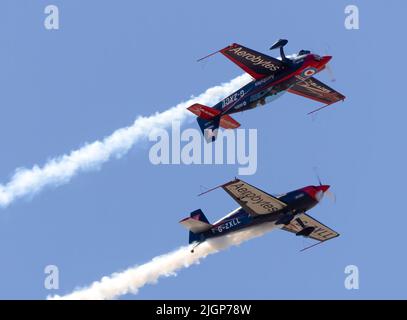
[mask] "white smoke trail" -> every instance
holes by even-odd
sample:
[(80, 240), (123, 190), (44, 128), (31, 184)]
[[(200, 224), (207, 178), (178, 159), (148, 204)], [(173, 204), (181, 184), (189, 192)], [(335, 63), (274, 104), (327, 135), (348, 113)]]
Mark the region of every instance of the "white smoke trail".
[(77, 289), (74, 292), (64, 296), (49, 296), (48, 299), (85, 300), (97, 300), (114, 299), (129, 293), (137, 294), (139, 289), (147, 284), (156, 283), (160, 277), (166, 277), (176, 275), (176, 271), (198, 263), (207, 256), (233, 245), (238, 245), (242, 242), (262, 235), (275, 227), (274, 223), (268, 223), (235, 232), (219, 238), (210, 239), (196, 248), (194, 253), (190, 252), (192, 246), (184, 246), (174, 251), (154, 258), (149, 262), (142, 265), (133, 267), (119, 273), (115, 273), (108, 277), (104, 277), (99, 281), (92, 283), (89, 287)]
[(212, 105), (250, 81), (250, 77), (245, 74), (234, 79), (227, 83), (207, 89), (204, 93), (187, 101), (181, 103), (163, 112), (154, 114), (148, 117), (138, 117), (131, 126), (121, 128), (115, 131), (109, 136), (100, 141), (98, 140), (62, 156), (56, 157), (46, 162), (42, 167), (35, 165), (30, 169), (24, 168), (18, 168), (7, 184), (0, 184), (0, 207), (6, 207), (17, 199), (29, 195), (33, 195), (40, 191), (45, 187), (51, 185), (57, 186), (69, 182), (73, 176), (81, 172), (97, 169), (104, 163), (108, 161), (113, 157), (119, 158), (128, 152), (131, 147), (141, 138), (148, 136), (152, 130), (159, 128), (164, 128), (171, 125), (173, 121), (184, 121), (190, 112), (185, 109), (190, 105), (197, 102), (204, 104)]

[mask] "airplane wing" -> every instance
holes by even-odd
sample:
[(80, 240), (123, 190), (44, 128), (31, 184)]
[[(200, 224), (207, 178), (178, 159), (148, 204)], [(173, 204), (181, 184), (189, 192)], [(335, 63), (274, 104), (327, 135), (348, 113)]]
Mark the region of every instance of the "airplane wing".
[(285, 64), (282, 61), (235, 43), (219, 51), (225, 56), (240, 67), (254, 78), (258, 80), (263, 78), (277, 73), (281, 71), (285, 68)]
[[(339, 236), (340, 234), (321, 223), (315, 219), (304, 213), (297, 216), (302, 222), (306, 227), (314, 227), (315, 229), (310, 233), (308, 237), (321, 242), (329, 240)], [(297, 220), (293, 219), (290, 223), (281, 229), (287, 231), (294, 233), (300, 232), (303, 228)]]
[(325, 84), (315, 78), (311, 77), (296, 84), (287, 90), (292, 93), (329, 105), (334, 103), (345, 99), (345, 96), (331, 88)]
[(221, 186), (242, 208), (250, 214), (254, 215), (263, 214), (269, 214), (284, 208), (287, 204), (267, 193), (239, 179), (236, 179)]

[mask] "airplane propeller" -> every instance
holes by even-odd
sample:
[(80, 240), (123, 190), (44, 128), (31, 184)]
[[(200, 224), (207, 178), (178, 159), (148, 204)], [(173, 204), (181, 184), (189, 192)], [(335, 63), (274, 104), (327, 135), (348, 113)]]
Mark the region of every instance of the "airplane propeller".
[[(330, 82), (334, 82), (336, 81), (336, 77), (335, 76), (332, 68), (330, 62), (326, 64), (324, 69), (327, 71), (328, 79), (329, 77)], [(330, 48), (331, 47), (327, 44), (325, 44), (325, 49), (323, 50), (325, 54), (325, 56), (332, 56), (329, 54)], [(319, 50), (314, 50), (314, 47), (311, 47), (312, 51), (311, 49), (312, 52), (316, 52)]]
[[(325, 192), (324, 190), (324, 195), (325, 195), (329, 198), (335, 203), (336, 203), (336, 197), (334, 193), (329, 189), (328, 188)], [(317, 167), (313, 167), (314, 171), (320, 187), (321, 186), (323, 185), (323, 184), (321, 180), (320, 176), (318, 172)]]
[(330, 198), (335, 204), (336, 202), (336, 197), (334, 193), (332, 191), (328, 190), (324, 193), (328, 196), (326, 197)]
[[(335, 76), (332, 68), (331, 67), (330, 63), (327, 63), (325, 67), (326, 70), (329, 78), (331, 82), (335, 82), (336, 81), (336, 77)], [(330, 48), (329, 44), (325, 44), (325, 51), (324, 49), (325, 55), (329, 55), (328, 52), (331, 51)]]
[(325, 66), (325, 68), (327, 72), (331, 82), (335, 82), (336, 80), (335, 76), (334, 75), (333, 71), (330, 65), (330, 63), (327, 63)]

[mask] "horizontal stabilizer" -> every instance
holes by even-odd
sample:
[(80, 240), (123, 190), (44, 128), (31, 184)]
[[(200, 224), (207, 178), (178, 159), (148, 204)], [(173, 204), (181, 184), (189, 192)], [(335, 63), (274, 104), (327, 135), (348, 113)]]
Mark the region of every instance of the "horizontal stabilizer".
[(235, 129), (239, 127), (240, 127), (240, 123), (235, 120), (230, 116), (229, 115), (225, 115), (221, 117), (220, 122), (220, 127), (221, 127), (225, 129)]
[(207, 106), (205, 106), (201, 104), (196, 103), (187, 108), (190, 111), (200, 118), (206, 120), (211, 120), (221, 113), (221, 111), (217, 110)]
[(192, 212), (190, 217), (185, 218), (179, 222), (189, 230), (194, 233), (200, 233), (209, 230), (212, 226), (208, 221), (203, 212), (199, 209), (193, 212)]
[(200, 233), (208, 230), (212, 227), (211, 225), (201, 221), (193, 219), (188, 217), (180, 221), (180, 222), (183, 226), (189, 230), (194, 233)]

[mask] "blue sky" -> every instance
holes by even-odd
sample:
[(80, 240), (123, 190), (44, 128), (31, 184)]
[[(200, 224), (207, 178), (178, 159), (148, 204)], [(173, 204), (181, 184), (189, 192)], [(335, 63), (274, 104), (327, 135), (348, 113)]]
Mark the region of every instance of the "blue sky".
[[(331, 63), (337, 82), (330, 83), (326, 72), (316, 76), (347, 96), (346, 101), (311, 117), (305, 115), (318, 104), (289, 94), (263, 108), (236, 116), (243, 128), (258, 128), (258, 169), (256, 174), (242, 179), (272, 193), (280, 193), (317, 182), (312, 168), (317, 166), (324, 182), (330, 184), (337, 198), (336, 204), (326, 200), (309, 213), (341, 233), (341, 237), (304, 253), (297, 252), (308, 242), (281, 231), (271, 233), (207, 258), (199, 265), (181, 271), (178, 276), (162, 279), (157, 284), (144, 286), (137, 296), (129, 295), (121, 298), (151, 299), (238, 298), (244, 299), (313, 298), (361, 299), (366, 298), (405, 298), (407, 260), (404, 256), (404, 235), (407, 217), (403, 207), (406, 154), (404, 146), (405, 111), (403, 89), (405, 68), (403, 58), (406, 3), (401, 1), (308, 1), (288, 2), (206, 1), (204, 5), (189, 1), (65, 1), (6, 1), (0, 3), (0, 89), (0, 182), (6, 184), (17, 167), (30, 167), (108, 135), (116, 129), (131, 124), (137, 116), (164, 110), (210, 87), (238, 76), (242, 71), (220, 55), (201, 65), (195, 59), (235, 41), (265, 53), (277, 38), (289, 38), (287, 53), (309, 48), (317, 53), (334, 55)], [(222, 190), (199, 198), (200, 185), (213, 186), (231, 179), (237, 174), (237, 165), (205, 166), (168, 165), (155, 167), (148, 159), (149, 142), (141, 142), (121, 159), (108, 162), (101, 170), (79, 175), (68, 184), (55, 188), (50, 186), (33, 198), (19, 200), (0, 212), (0, 298), (44, 298), (50, 294), (64, 294), (109, 274), (143, 262), (187, 243), (187, 233), (177, 222), (200, 207), (212, 222), (237, 206)], [(60, 11), (60, 30), (50, 32), (43, 27), (44, 9), (47, 4), (56, 4)], [(60, 290), (50, 292), (44, 288), (44, 267), (50, 264), (58, 265), (60, 272)], [(347, 4), (357, 4), (360, 11), (360, 30), (346, 30), (344, 9)], [(360, 290), (346, 290), (344, 269), (349, 264), (358, 265), (360, 274)], [(196, 127), (192, 119), (184, 127)]]

